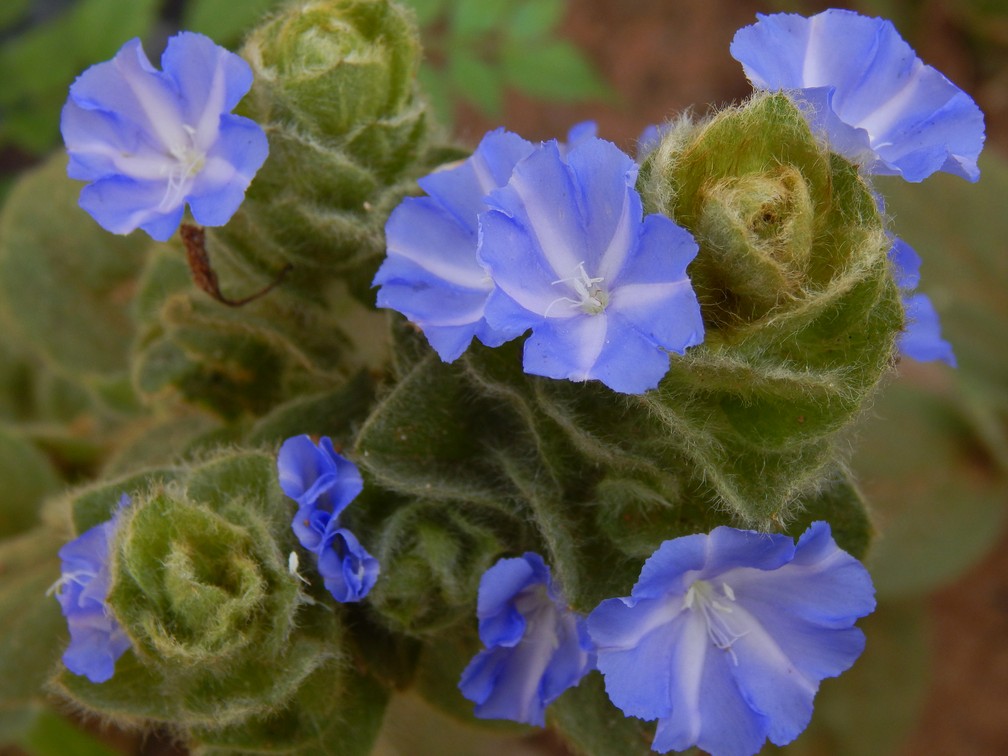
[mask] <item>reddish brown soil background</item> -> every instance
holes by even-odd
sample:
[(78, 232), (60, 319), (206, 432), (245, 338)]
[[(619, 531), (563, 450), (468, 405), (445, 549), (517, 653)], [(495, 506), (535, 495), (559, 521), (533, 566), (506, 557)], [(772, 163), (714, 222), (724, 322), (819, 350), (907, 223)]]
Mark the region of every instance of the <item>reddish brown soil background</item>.
[[(618, 103), (569, 106), (531, 101), (513, 93), (508, 96), (502, 123), (530, 139), (562, 137), (573, 122), (591, 118), (599, 123), (601, 135), (630, 150), (644, 126), (661, 121), (689, 106), (701, 114), (710, 106), (743, 99), (751, 90), (738, 63), (727, 52), (735, 30), (754, 21), (755, 13), (794, 10), (809, 14), (833, 5), (862, 10), (851, 3), (783, 2), (740, 0), (571, 0), (563, 33), (586, 52), (619, 97)], [(1005, 756), (1008, 748), (1008, 532), (990, 554), (955, 583), (931, 596), (933, 666), (930, 687), (917, 727), (904, 746), (903, 756)], [(989, 29), (1002, 60), (991, 59), (989, 50), (978, 51), (974, 40), (963, 32), (956, 0), (914, 2), (916, 28), (901, 30), (925, 61), (939, 69), (976, 98), (987, 117), (987, 149), (1008, 150), (1008, 28)], [(464, 110), (459, 126), (462, 136), (475, 143), (486, 129), (501, 125)]]

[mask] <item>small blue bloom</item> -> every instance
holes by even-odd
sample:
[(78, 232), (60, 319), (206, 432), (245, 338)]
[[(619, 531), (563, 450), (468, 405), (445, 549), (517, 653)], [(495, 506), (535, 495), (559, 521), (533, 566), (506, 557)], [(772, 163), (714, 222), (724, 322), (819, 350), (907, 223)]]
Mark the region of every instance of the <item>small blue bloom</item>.
[(262, 129), (253, 121), (230, 113), (252, 85), (252, 71), (245, 61), (199, 34), (184, 31), (170, 38), (161, 60), (163, 72), (153, 68), (137, 38), (126, 43), (112, 60), (89, 67), (72, 85), (62, 113), (61, 130), (70, 157), (68, 176), (90, 182), (81, 192), (80, 205), (104, 228), (119, 235), (141, 228), (156, 240), (168, 240), (180, 223), (187, 202), (197, 223), (208, 226), (223, 226), (242, 203), (246, 189), (268, 154), (268, 143)]
[(316, 556), (318, 573), (323, 577), (325, 588), (341, 603), (355, 602), (364, 598), (375, 585), (379, 572), (379, 562), (363, 548), (353, 533), (339, 525), (339, 515), (363, 489), (363, 482), (357, 466), (336, 452), (330, 438), (324, 436), (317, 445), (306, 435), (286, 439), (278, 454), (278, 473), (280, 485), (285, 494), (300, 505), (292, 523), (292, 528), (301, 545)]
[(496, 285), (487, 299), (484, 318), (495, 331), (515, 337), (532, 328), (524, 349), (524, 368), (527, 373), (577, 381), (597, 379), (618, 392), (641, 393), (655, 387), (669, 369), (669, 351), (680, 353), (703, 340), (703, 326), (698, 301), (685, 270), (699, 249), (691, 235), (666, 217), (655, 214), (642, 219), (642, 202), (634, 187), (638, 168), (632, 159), (609, 142), (591, 137), (582, 139), (563, 154), (555, 140), (544, 144), (515, 166), (507, 185), (488, 195), (490, 210), (480, 215), (479, 257)]
[(317, 446), (307, 434), (287, 439), (280, 448), (277, 461), (280, 487), (288, 497), (296, 501), (300, 507), (316, 507), (336, 517), (363, 490), (363, 482), (356, 466), (336, 452), (329, 437), (322, 437)]
[(87, 677), (93, 683), (103, 683), (113, 676), (115, 663), (131, 645), (130, 639), (112, 614), (107, 604), (110, 582), (109, 562), (111, 545), (117, 525), (119, 511), (130, 504), (129, 496), (122, 494), (116, 514), (108, 521), (91, 528), (62, 547), (58, 553), (61, 560), (62, 574), (55, 587), (60, 605), (67, 622), (71, 640), (63, 656), (64, 665), (73, 673)]
[(938, 314), (928, 296), (915, 291), (920, 281), (921, 259), (914, 249), (901, 239), (895, 237), (889, 255), (894, 267), (894, 275), (897, 285), (902, 291), (902, 300), (906, 316), (906, 328), (897, 341), (898, 350), (902, 355), (921, 362), (942, 361), (954, 368), (957, 364), (951, 344), (941, 336), (941, 327)]
[(373, 285), (378, 286), (377, 305), (399, 311), (420, 328), (443, 361), (450, 362), (458, 358), (475, 337), (488, 346), (499, 346), (510, 337), (488, 326), (483, 316), (485, 303), (494, 285), (476, 257), (478, 237), (477, 215), (486, 209), (485, 198), (490, 191), (506, 184), (516, 163), (534, 149), (533, 145), (515, 134), (499, 129), (485, 136), (471, 157), (453, 167), (440, 170), (419, 180), (419, 184), (429, 196), (405, 199), (391, 214), (386, 225), (387, 257), (374, 278)]
[(758, 15), (759, 22), (738, 31), (731, 45), (731, 55), (742, 64), (754, 88), (793, 90), (803, 99), (812, 128), (825, 134), (833, 150), (864, 166), (869, 173), (900, 176), (917, 183), (940, 169), (976, 182), (980, 174), (976, 162), (984, 142), (984, 116), (973, 100), (934, 68), (923, 63), (887, 20), (862, 16), (851, 11), (831, 9), (809, 18), (791, 14)]
[(359, 601), (367, 595), (376, 583), (380, 568), (378, 560), (371, 556), (360, 544), (352, 532), (344, 528), (328, 528), (323, 541), (323, 547), (319, 554), (318, 569), (324, 580), (325, 587), (338, 602), (345, 603)]
[(659, 722), (652, 748), (660, 753), (697, 746), (715, 756), (750, 756), (758, 752), (767, 738), (779, 746), (793, 741), (807, 726), (820, 680), (846, 671), (863, 651), (865, 639), (853, 622), (874, 610), (874, 591), (869, 574), (860, 563), (837, 546), (826, 522), (816, 522), (795, 542), (789, 537), (720, 527), (709, 533), (668, 540), (647, 560), (629, 597), (605, 600), (588, 617), (588, 628), (610, 700), (627, 715)]
[(459, 685), (462, 694), (476, 704), (475, 716), (487, 719), (503, 719), (543, 726), (546, 707), (593, 668), (594, 659), (582, 617), (568, 610), (552, 584), (550, 570), (539, 555), (528, 551), (522, 557), (500, 560), (485, 572), (480, 583), (477, 608), (480, 638), (487, 648), (475, 656), (463, 673)]

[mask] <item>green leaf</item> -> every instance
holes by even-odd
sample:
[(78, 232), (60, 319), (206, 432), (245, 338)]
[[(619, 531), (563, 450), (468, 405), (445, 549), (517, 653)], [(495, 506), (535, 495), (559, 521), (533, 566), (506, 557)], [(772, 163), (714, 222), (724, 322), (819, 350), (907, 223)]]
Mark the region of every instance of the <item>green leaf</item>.
[(23, 737), (21, 742), (28, 750), (31, 756), (64, 756), (69, 753), (78, 756), (115, 756), (116, 752), (88, 733), (52, 712), (44, 710), (39, 713), (30, 729)]
[(455, 0), (454, 7), (451, 17), (451, 31), (453, 37), (460, 38), (474, 37), (492, 30), (501, 24), (512, 0)]
[(12, 24), (21, 18), (32, 4), (33, 0), (8, 0), (0, 6), (0, 28), (6, 27)]
[(927, 691), (929, 664), (929, 651), (926, 608), (923, 602), (882, 602), (876, 612), (858, 623), (867, 638), (865, 651), (852, 668), (835, 679), (825, 679), (817, 696), (810, 726), (794, 743), (784, 748), (768, 745), (762, 753), (792, 756), (821, 756), (825, 754), (842, 754), (846, 756), (881, 756), (899, 753), (901, 744), (916, 721)]
[(22, 739), (30, 731), (44, 707), (43, 686), (67, 639), (66, 626), (56, 599), (45, 592), (61, 574), (57, 551), (65, 540), (65, 533), (50, 526), (43, 526), (15, 538), (4, 540), (0, 545), (0, 632), (3, 638), (0, 648), (0, 744)]
[(111, 57), (127, 39), (149, 33), (161, 4), (158, 0), (134, 0), (124, 3), (114, 0), (83, 0), (47, 23), (33, 28), (4, 43), (0, 50), (0, 78), (5, 84), (0, 90), (0, 105), (4, 105), (7, 136), (26, 149), (42, 152), (57, 140), (60, 108), (66, 97), (67, 89), (75, 76), (88, 66)]
[(877, 416), (862, 435), (853, 463), (871, 503), (880, 534), (866, 560), (880, 596), (898, 597), (920, 595), (952, 581), (996, 543), (1008, 515), (1004, 503), (1008, 498), (1008, 479), (978, 458), (975, 439), (953, 405), (936, 394), (904, 380), (890, 387), (873, 409)]
[(404, 4), (413, 8), (415, 12), (418, 25), (422, 27), (428, 26), (436, 20), (449, 5), (450, 0), (404, 0)]
[(609, 96), (609, 89), (595, 72), (591, 64), (581, 51), (571, 43), (563, 40), (524, 45), (508, 44), (503, 49), (502, 66), (505, 82), (527, 95), (564, 102), (570, 102), (603, 98)]
[(425, 60), (419, 69), (418, 78), (420, 89), (424, 94), (437, 115), (439, 121), (447, 126), (451, 125), (454, 119), (453, 109), (454, 105), (453, 94), (446, 70), (435, 68)]
[(474, 704), (461, 698), (456, 686), (453, 697), (461, 699), (470, 714), (463, 720), (447, 715), (428, 700), (422, 700), (412, 693), (393, 697), (389, 707), (375, 754), (409, 754), (413, 756), (537, 756), (544, 756), (546, 752), (534, 739), (535, 733), (529, 734), (529, 728), (502, 720), (475, 720), (470, 713)]
[(455, 50), (449, 61), (449, 73), (451, 80), (462, 96), (472, 102), (485, 114), (492, 117), (499, 117), (503, 107), (503, 92), (500, 72), (479, 58), (464, 50)]
[(130, 305), (134, 283), (145, 260), (143, 253), (151, 242), (141, 231), (129, 236), (115, 236), (101, 229), (93, 219), (76, 205), (81, 184), (66, 177), (66, 157), (59, 154), (40, 167), (24, 175), (12, 191), (0, 215), (0, 294), (4, 311), (26, 349), (33, 350), (61, 372), (79, 381), (81, 377), (113, 374), (126, 371), (133, 330)]
[(212, 38), (219, 44), (227, 46), (236, 42), (262, 17), (274, 7), (280, 4), (281, 0), (190, 0), (184, 7), (182, 28), (189, 30), (200, 32)]
[[(566, 691), (547, 711), (547, 719), (550, 726), (556, 729), (576, 753), (591, 756), (598, 754), (619, 754), (623, 756), (645, 756), (651, 753), (650, 743), (653, 737), (654, 724), (626, 716), (611, 703), (605, 691), (602, 674), (590, 673), (577, 686)], [(656, 674), (668, 674), (668, 670), (658, 670)]]
[(47, 458), (33, 445), (25, 440), (16, 429), (0, 426), (0, 478), (3, 482), (3, 489), (0, 495), (0, 538), (7, 537), (28, 529), (37, 522), (43, 498), (61, 487), (62, 483), (59, 476)]
[(506, 28), (507, 35), (516, 40), (534, 40), (544, 37), (555, 28), (562, 18), (567, 6), (566, 0), (527, 0), (516, 8), (510, 18)]
[(990, 449), (1003, 460), (1008, 433), (1008, 352), (1004, 348), (1004, 336), (1008, 323), (1008, 299), (1003, 295), (1008, 282), (1008, 257), (1004, 253), (1004, 239), (1008, 237), (1008, 215), (1003, 212), (1004, 197), (1008, 195), (1008, 161), (989, 149), (980, 159), (981, 180), (975, 185), (946, 174), (936, 174), (920, 185), (897, 181), (880, 182), (888, 211), (895, 220), (895, 233), (915, 248), (922, 258), (920, 291), (929, 295), (940, 315), (945, 338), (952, 344), (960, 365), (956, 373), (963, 389), (954, 398), (971, 421), (997, 420), (994, 428), (975, 427), (979, 438), (1001, 444), (1001, 449)]

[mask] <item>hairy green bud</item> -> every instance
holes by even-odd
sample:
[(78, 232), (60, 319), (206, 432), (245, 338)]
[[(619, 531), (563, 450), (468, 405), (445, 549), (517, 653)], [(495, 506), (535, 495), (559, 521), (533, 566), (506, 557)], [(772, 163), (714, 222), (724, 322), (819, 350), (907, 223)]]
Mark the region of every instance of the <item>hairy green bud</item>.
[[(194, 469), (139, 476), (119, 483), (133, 502), (121, 512), (110, 557), (111, 582), (107, 605), (131, 641), (131, 649), (118, 661), (113, 679), (98, 685), (65, 671), (56, 678), (55, 689), (82, 707), (129, 726), (159, 721), (190, 732), (240, 727), (242, 723), (285, 707), (310, 677), (327, 669), (333, 691), (338, 691), (343, 632), (337, 614), (305, 593), (301, 577), (289, 568), (288, 555), (297, 546), (290, 528), (291, 505), (277, 487), (274, 459), (266, 454), (250, 452), (222, 455)], [(93, 491), (75, 501), (76, 519), (91, 517), (97, 494)], [(117, 485), (111, 483), (99, 492), (112, 501)]]
[(389, 0), (318, 0), (291, 5), (250, 33), (242, 52), (252, 67), (256, 79), (242, 111), (265, 127), (270, 143), (270, 156), (254, 181), (241, 212), (226, 229), (209, 235), (263, 270), (276, 269), (279, 260), (292, 263), (291, 285), (314, 287), (320, 278), (350, 277), (352, 289), (369, 305), (373, 304), (369, 283), (384, 253), (383, 223), (405, 194), (413, 189), (415, 179), (445, 158), (429, 155), (429, 113), (415, 89), (420, 56), (419, 36), (411, 12)]
[(656, 392), (643, 400), (664, 427), (717, 504), (736, 513), (743, 522), (773, 529), (792, 519), (801, 498), (814, 493), (838, 455), (837, 434), (854, 418), (894, 360), (894, 340), (903, 325), (903, 313), (887, 256), (890, 244), (874, 195), (854, 166), (816, 141), (796, 106), (784, 94), (758, 95), (742, 107), (727, 109), (704, 123), (680, 122), (647, 159), (638, 182), (647, 209), (667, 214), (694, 234), (701, 248), (689, 272), (700, 299), (707, 330), (704, 343), (672, 363), (672, 370)]

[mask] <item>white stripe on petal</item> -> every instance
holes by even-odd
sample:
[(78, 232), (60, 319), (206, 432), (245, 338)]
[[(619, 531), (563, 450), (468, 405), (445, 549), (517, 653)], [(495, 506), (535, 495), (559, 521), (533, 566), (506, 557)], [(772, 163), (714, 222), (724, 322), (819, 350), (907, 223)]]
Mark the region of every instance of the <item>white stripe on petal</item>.
[(197, 148), (204, 152), (210, 149), (218, 138), (221, 116), (225, 109), (226, 82), (225, 77), (225, 51), (218, 49), (216, 63), (211, 84), (203, 110), (195, 127), (193, 138)]
[(571, 239), (566, 238), (564, 227), (566, 220), (564, 213), (570, 210), (573, 203), (573, 198), (568, 198), (568, 202), (548, 201), (540, 195), (536, 187), (528, 183), (520, 172), (516, 171), (511, 178), (510, 184), (514, 189), (522, 203), (528, 216), (531, 230), (537, 240), (545, 260), (552, 268), (558, 279), (563, 279), (576, 270), (584, 258), (571, 248)]
[[(159, 75), (142, 69), (137, 61), (129, 60), (125, 63), (117, 57), (116, 65), (147, 118), (150, 126), (169, 153), (188, 148), (189, 141), (182, 124), (178, 103), (164, 90)], [(145, 55), (139, 45), (132, 52), (139, 57)]]
[(572, 359), (578, 366), (579, 374), (571, 376), (571, 380), (586, 380), (590, 378), (590, 372), (597, 362), (604, 347), (608, 330), (608, 318), (602, 313), (597, 315), (584, 315), (571, 324), (571, 329), (576, 335), (577, 343), (572, 345), (577, 349), (572, 355)]
[(684, 278), (676, 281), (642, 284), (627, 284), (618, 287), (610, 296), (609, 306), (617, 311), (628, 309), (633, 310), (639, 307), (649, 307), (657, 305), (666, 300), (675, 296), (684, 289), (692, 290), (691, 284), (688, 279)]
[(659, 672), (671, 675), (671, 685), (679, 692), (672, 694), (673, 708), (678, 701), (686, 706), (674, 711), (687, 735), (682, 742), (697, 743), (702, 727), (701, 703), (703, 674), (704, 666), (708, 663), (707, 656), (713, 647), (709, 640), (705, 622), (701, 616), (691, 612), (689, 617), (684, 618), (685, 625), (678, 643), (675, 644), (671, 670)]
[(610, 241), (602, 256), (597, 272), (593, 273), (607, 282), (613, 281), (622, 269), (633, 244), (633, 233), (640, 227), (630, 216), (630, 200), (629, 187), (624, 193), (624, 198), (620, 217)]
[(400, 238), (395, 240), (395, 245), (388, 248), (388, 255), (398, 255), (412, 262), (438, 278), (450, 284), (479, 291), (490, 292), (493, 288), (493, 284), (486, 272), (475, 262), (475, 255), (472, 262), (461, 259), (453, 259), (443, 256), (432, 256), (430, 250), (425, 247), (411, 247), (404, 239)]

